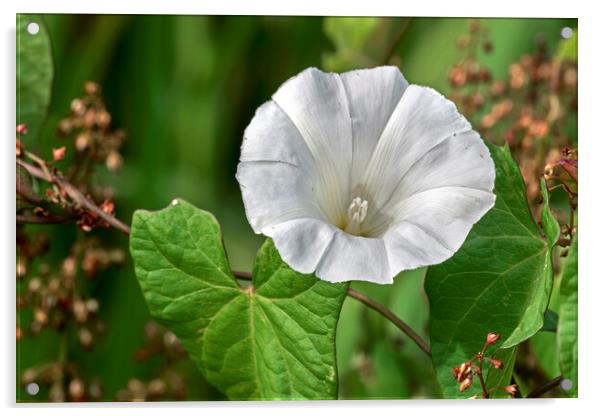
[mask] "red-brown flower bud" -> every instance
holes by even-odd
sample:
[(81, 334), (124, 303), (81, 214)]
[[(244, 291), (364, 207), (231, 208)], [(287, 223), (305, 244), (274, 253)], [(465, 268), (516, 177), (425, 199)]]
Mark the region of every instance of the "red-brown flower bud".
[(491, 332), (487, 334), (486, 343), (486, 347), (494, 343), (500, 339), (500, 335), (492, 332)]
[(27, 128), (26, 124), (19, 124), (16, 126), (16, 130), (17, 134), (22, 135), (28, 134), (27, 133)]
[(470, 378), (467, 378), (461, 383), (459, 388), (460, 392), (463, 392), (469, 388), (472, 384), (472, 377), (468, 377)]
[(52, 152), (53, 154), (53, 160), (56, 161), (62, 160), (64, 158), (66, 151), (66, 147), (64, 146), (57, 149), (53, 148)]
[(458, 383), (462, 383), (466, 378), (471, 378), (472, 376), (472, 369), (470, 363), (466, 362), (452, 369), (452, 373), (455, 379)]
[(498, 369), (503, 369), (503, 362), (499, 360), (495, 359), (491, 359), (490, 361), (495, 368)]
[(518, 392), (518, 388), (516, 384), (514, 384), (504, 387), (504, 390), (513, 397), (516, 397), (516, 395)]

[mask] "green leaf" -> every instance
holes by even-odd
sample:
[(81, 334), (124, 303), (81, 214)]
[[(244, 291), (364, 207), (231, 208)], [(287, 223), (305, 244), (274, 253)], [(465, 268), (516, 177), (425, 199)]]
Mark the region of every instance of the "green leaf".
[(332, 42), (335, 48), (335, 52), (328, 52), (323, 55), (323, 63), (326, 70), (340, 72), (360, 67), (374, 66), (370, 57), (364, 53), (364, 47), (377, 27), (379, 22), (379, 18), (373, 17), (326, 17), (324, 20), (324, 31), (326, 35)]
[(563, 376), (572, 381), (572, 387), (567, 393), (573, 397), (577, 397), (578, 391), (578, 283), (578, 248), (577, 235), (571, 246), (569, 255), (563, 273), (560, 285), (559, 298), (559, 315), (557, 337), (559, 356), (559, 362)]
[(494, 388), (498, 387), (502, 387), (510, 385), (518, 347), (515, 346), (510, 348), (499, 349), (493, 354), (495, 358), (503, 362), (505, 366), (501, 369), (496, 369), (489, 363), (484, 365), (484, 369), (487, 368), (486, 384), (490, 393), (490, 398), (506, 398), (511, 397), (503, 390)]
[[(40, 130), (41, 124), (45, 117), (50, 99), (53, 70), (50, 43), (46, 28), (40, 16), (17, 14), (17, 21), (17, 106), (17, 124), (26, 124), (28, 129), (27, 137), (31, 140), (35, 139)], [(27, 27), (31, 23), (38, 24), (39, 32), (35, 34), (28, 33)]]
[(544, 332), (540, 331), (528, 340), (533, 356), (536, 358), (538, 366), (542, 369), (549, 380), (556, 377), (561, 373), (558, 362), (558, 355), (556, 341), (558, 335), (554, 332)]
[(252, 284), (240, 287), (230, 270), (222, 244), (219, 226), (213, 215), (177, 199), (170, 207), (157, 212), (137, 211), (134, 215), (130, 243), (130, 250), (135, 263), (136, 274), (152, 316), (161, 322), (176, 334), (208, 381), (234, 400), (259, 399), (337, 399), (337, 374), (335, 354), (335, 333), (339, 314), (348, 285), (324, 282), (312, 276), (299, 274), (288, 267), (281, 259), (271, 240), (266, 241), (258, 253), (254, 267)]
[[(542, 327), (552, 284), (552, 270), (550, 258), (550, 247), (555, 241), (555, 235), (544, 238), (532, 218), (525, 196), (525, 186), (518, 167), (512, 158), (509, 149), (488, 145), (496, 167), (495, 191), (496, 197), (495, 206), (474, 226), (460, 250), (451, 258), (442, 264), (429, 268), (425, 285), (430, 304), (430, 334), (433, 359), (439, 383), (445, 397), (468, 397), (477, 393), (475, 386), (463, 393), (459, 393), (458, 387), (450, 373), (452, 368), (469, 359), (483, 347), (487, 332), (496, 332), (502, 336), (501, 347), (509, 348), (530, 337)], [(553, 216), (541, 218), (545, 230), (555, 231)], [(548, 203), (544, 187), (544, 201)]]
[(578, 42), (577, 29), (573, 27), (573, 32), (572, 36), (566, 39), (559, 41), (556, 53), (556, 58), (560, 60), (566, 60), (570, 61), (577, 62), (578, 56)]
[(324, 30), (327, 36), (333, 43), (337, 49), (360, 50), (376, 27), (379, 21), (379, 17), (326, 17), (324, 20)]

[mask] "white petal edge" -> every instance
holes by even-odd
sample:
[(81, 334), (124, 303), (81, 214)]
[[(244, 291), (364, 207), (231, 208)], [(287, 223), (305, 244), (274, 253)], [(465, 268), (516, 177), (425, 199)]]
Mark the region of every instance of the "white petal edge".
[(391, 273), (385, 245), (382, 239), (367, 238), (350, 235), (324, 221), (313, 219), (297, 219), (278, 224), (267, 231), (267, 235), (272, 237), (276, 247), (282, 258), (292, 269), (302, 273), (315, 273), (320, 279), (335, 283), (356, 280), (368, 281), (380, 284), (387, 284), (392, 283), (395, 274)]
[(312, 156), (309, 152), (303, 138), (297, 128), (283, 110), (274, 101), (268, 101), (259, 107), (247, 128), (245, 129), (240, 158), (240, 162), (265, 161), (285, 162), (296, 166), (309, 175), (315, 175), (315, 169)]
[(400, 218), (392, 224), (382, 237), (386, 246), (391, 269), (397, 272), (424, 266), (438, 264), (448, 259), (461, 247), (474, 224), (480, 220), (483, 215), (493, 207), (495, 200), (495, 196), (492, 192), (462, 187), (442, 187), (417, 193), (402, 201), (397, 208)]
[(313, 273), (320, 262), (330, 243), (337, 229), (327, 222), (318, 219), (304, 218), (283, 222), (265, 230), (265, 234), (273, 239), (275, 245), (282, 259), (293, 269), (301, 273)]
[(353, 149), (351, 175), (351, 188), (360, 181), (372, 154), (387, 123), (409, 84), (396, 66), (383, 66), (370, 69), (364, 69), (351, 71), (341, 74), (341, 78), (345, 87), (349, 104), (349, 109), (352, 122), (352, 145)]

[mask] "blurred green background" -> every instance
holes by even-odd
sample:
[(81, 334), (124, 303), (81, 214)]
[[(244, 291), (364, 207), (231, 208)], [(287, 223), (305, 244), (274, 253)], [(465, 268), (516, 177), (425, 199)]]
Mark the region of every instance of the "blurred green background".
[[(68, 115), (71, 99), (81, 95), (84, 83), (90, 80), (100, 83), (113, 126), (127, 132), (122, 170), (115, 175), (102, 166), (97, 170), (99, 182), (114, 186), (117, 217), (129, 224), (134, 209), (161, 209), (177, 196), (214, 213), (221, 224), (227, 252), (233, 269), (249, 271), (262, 238), (253, 234), (247, 222), (235, 174), (243, 132), (257, 108), (286, 80), (310, 65), (331, 70), (345, 70), (364, 58), (368, 67), (384, 59), (398, 65), (410, 83), (427, 85), (449, 94), (448, 70), (462, 56), (456, 48), (456, 39), (468, 31), (469, 19), (448, 18), (374, 18), (343, 20), (308, 17), (62, 15), (43, 16), (50, 35), (54, 65), (52, 96), (47, 118), (36, 142), (26, 144), (41, 155), (64, 143), (55, 133), (58, 121)], [(352, 299), (345, 300), (337, 340), (341, 398), (379, 398), (438, 397), (438, 393), (430, 361), (392, 325)], [(84, 378), (100, 377), (105, 400), (111, 400), (132, 378), (151, 379), (163, 363), (156, 359), (145, 362), (134, 361), (134, 352), (144, 344), (143, 326), (150, 319), (129, 259), (123, 267), (106, 270), (90, 283), (90, 293), (101, 301), (100, 315), (108, 328), (90, 353), (82, 350), (75, 340), (66, 347), (68, 359), (77, 363)], [(576, 20), (546, 19), (481, 19), (481, 24), (489, 28), (494, 51), (481, 59), (491, 68), (494, 78), (505, 78), (509, 64), (534, 49), (534, 39), (539, 36), (553, 47), (560, 41), (561, 27), (576, 27)], [(352, 286), (387, 305), (426, 337), (428, 306), (422, 291), (423, 270), (403, 274), (391, 288), (363, 283)], [(58, 335), (50, 329), (18, 342), (17, 377), (23, 369), (56, 359), (59, 349)], [(188, 399), (207, 400), (224, 398), (205, 382), (189, 360), (181, 366), (188, 378)], [(51, 235), (52, 247), (48, 261), (63, 259), (76, 232), (60, 226), (50, 226), (43, 229)], [(127, 247), (127, 238), (112, 230), (97, 230), (105, 245)], [(373, 31), (375, 26), (381, 29), (367, 40), (361, 31)], [(22, 388), (18, 388), (18, 400), (30, 400)], [(356, 49), (363, 49), (367, 58), (352, 56)]]

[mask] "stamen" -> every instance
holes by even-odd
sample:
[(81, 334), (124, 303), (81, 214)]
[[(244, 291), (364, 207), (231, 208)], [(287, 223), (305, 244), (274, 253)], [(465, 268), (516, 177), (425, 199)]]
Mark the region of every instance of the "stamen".
[(352, 201), (348, 209), (348, 218), (349, 222), (346, 227), (345, 231), (351, 234), (360, 234), (360, 225), (365, 219), (367, 215), (368, 207), (368, 201), (363, 199), (359, 197), (355, 197)]

